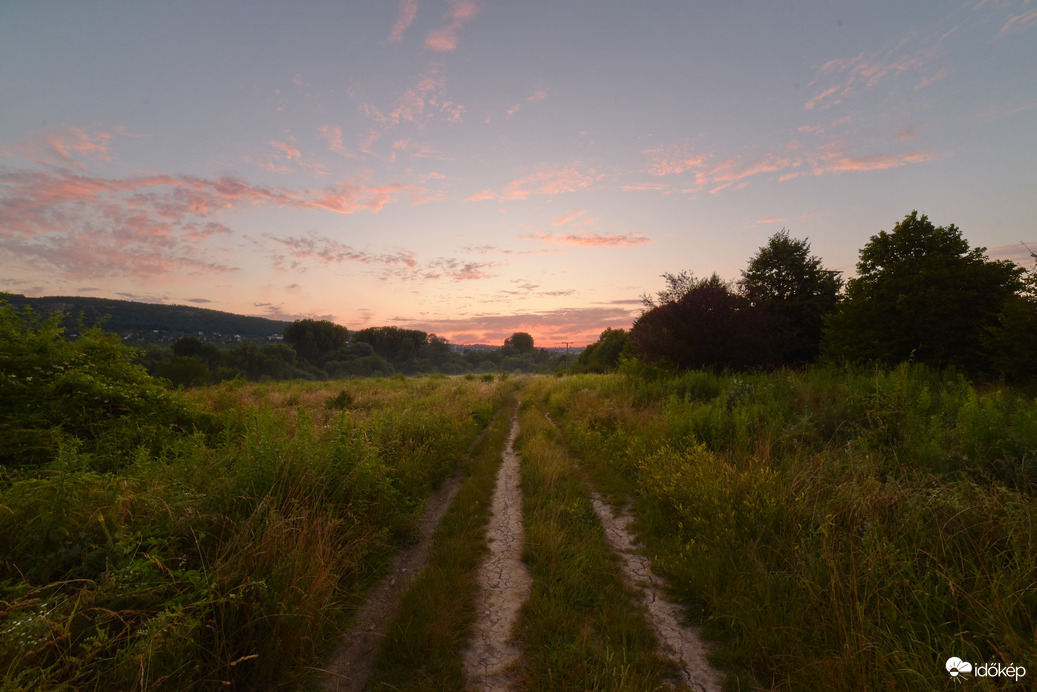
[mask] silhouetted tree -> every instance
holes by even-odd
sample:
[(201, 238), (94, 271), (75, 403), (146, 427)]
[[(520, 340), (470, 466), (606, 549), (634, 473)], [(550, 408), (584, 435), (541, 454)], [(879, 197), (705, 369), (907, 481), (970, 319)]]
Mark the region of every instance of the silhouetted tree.
[(829, 320), (823, 349), (830, 355), (853, 361), (872, 361), (888, 364), (914, 360), (938, 366), (955, 365), (981, 372), (990, 366), (990, 351), (983, 339), (996, 326), (1006, 304), (1022, 287), (1020, 276), (1023, 270), (1012, 262), (987, 260), (984, 247), (970, 249), (957, 226), (935, 227), (924, 214), (912, 211), (888, 233), (881, 230), (860, 252), (856, 277), (848, 282), (846, 296)]
[(657, 304), (651, 298), (644, 298), (646, 305), (652, 305), (634, 323), (630, 335), (636, 354), (646, 362), (661, 361), (679, 368), (727, 369), (740, 370), (779, 366), (785, 337), (777, 327), (773, 315), (763, 310), (754, 308), (746, 298), (731, 290), (730, 285), (715, 274), (708, 279), (698, 280), (683, 272), (677, 275), (663, 275), (670, 287), (657, 295), (665, 301)]
[(763, 247), (751, 258), (739, 284), (740, 290), (753, 306), (765, 309), (783, 318), (789, 333), (789, 342), (783, 355), (786, 363), (804, 363), (815, 359), (819, 355), (824, 317), (836, 307), (842, 282), (837, 273), (824, 269), (821, 259), (810, 254), (809, 241), (791, 238), (784, 228), (770, 238), (767, 245)]
[(315, 363), (320, 361), (322, 355), (329, 353), (346, 345), (350, 335), (346, 328), (326, 320), (303, 319), (295, 321), (286, 327), (284, 331), (284, 341), (294, 349), (298, 356), (308, 361)]
[(601, 373), (615, 370), (619, 365), (622, 356), (633, 349), (630, 335), (626, 330), (607, 328), (600, 335), (598, 341), (587, 346), (579, 355), (574, 369), (579, 372), (597, 372)]
[(534, 339), (530, 334), (523, 332), (517, 332), (505, 340), (503, 350), (505, 355), (527, 355), (535, 353)]

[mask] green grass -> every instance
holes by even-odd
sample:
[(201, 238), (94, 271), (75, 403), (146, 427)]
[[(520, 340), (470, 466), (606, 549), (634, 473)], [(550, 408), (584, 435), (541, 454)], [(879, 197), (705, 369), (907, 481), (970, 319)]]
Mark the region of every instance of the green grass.
[(1015, 663), (1037, 671), (1037, 406), (1033, 399), (1000, 387), (977, 388), (962, 378), (914, 366), (886, 372), (827, 369), (732, 377), (700, 373), (651, 378), (618, 376), (568, 378), (552, 382), (548, 396), (554, 416), (598, 485), (617, 495), (632, 494), (639, 533), (676, 595), (720, 646), (713, 660), (733, 672), (729, 687), (802, 690), (935, 689), (949, 684), (942, 662), (953, 655), (975, 663)]
[(462, 689), (464, 685), (462, 654), (475, 617), (476, 573), (486, 551), (485, 532), (503, 446), (507, 438), (516, 401), (512, 394), (492, 426), (471, 452), (463, 468), (464, 480), (434, 537), (427, 566), (401, 599), (398, 614), (389, 628), (376, 657), (368, 689), (437, 690)]
[(517, 445), (522, 461), (522, 481), (526, 539), (525, 557), (533, 578), (531, 596), (521, 610), (519, 629), (526, 657), (519, 679), (526, 689), (561, 690), (653, 690), (675, 680), (675, 667), (658, 655), (658, 644), (636, 595), (623, 582), (621, 568), (591, 504), (586, 480), (575, 464), (555, 427), (545, 417), (545, 408), (535, 400), (546, 381), (541, 380), (527, 388), (520, 421), (521, 431)]
[(116, 464), (105, 464), (101, 452), (66, 437), (49, 463), (4, 470), (0, 479), (0, 687), (7, 689), (284, 689), (304, 683), (317, 659), (331, 647), (348, 614), (383, 571), (395, 547), (411, 538), (423, 500), (456, 466), (468, 446), (502, 402), (499, 383), (440, 378), (400, 379), (314, 384), (245, 385), (235, 382), (192, 392), (191, 403), (216, 421), (210, 433), (178, 434), (157, 448), (142, 446)]

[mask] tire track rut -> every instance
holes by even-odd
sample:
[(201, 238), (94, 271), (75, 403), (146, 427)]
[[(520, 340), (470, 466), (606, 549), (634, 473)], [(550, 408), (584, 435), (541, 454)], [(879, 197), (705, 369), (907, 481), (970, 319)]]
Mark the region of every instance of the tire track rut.
[(521, 607), (529, 595), (532, 583), (531, 575), (521, 559), (524, 541), (519, 465), (519, 458), (513, 446), (520, 430), (516, 411), (502, 458), (491, 506), (491, 516), (487, 527), (488, 555), (478, 572), (477, 616), (470, 644), (464, 655), (464, 664), (470, 685), (479, 690), (510, 690), (516, 687), (510, 670), (523, 654), (520, 645), (512, 639), (511, 635)]
[[(334, 692), (358, 692), (365, 689), (379, 645), (398, 609), (401, 597), (414, 581), (427, 562), (434, 534), (460, 488), (463, 473), (460, 465), (427, 500), (418, 528), (419, 541), (404, 548), (397, 553), (386, 576), (370, 593), (358, 613), (356, 622), (346, 634), (322, 677), (322, 689)], [(499, 409), (494, 417), (469, 445), (466, 455), (470, 455), (472, 451), (497, 421), (500, 415)]]

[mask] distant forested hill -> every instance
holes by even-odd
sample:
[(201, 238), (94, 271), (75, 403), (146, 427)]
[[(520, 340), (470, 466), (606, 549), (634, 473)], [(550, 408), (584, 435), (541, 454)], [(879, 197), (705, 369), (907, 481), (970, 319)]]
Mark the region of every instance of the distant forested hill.
[(206, 341), (260, 340), (281, 336), (288, 322), (181, 305), (164, 305), (112, 299), (62, 296), (30, 298), (20, 295), (9, 294), (5, 297), (8, 303), (16, 308), (28, 305), (38, 314), (45, 315), (58, 311), (66, 313), (65, 326), (70, 332), (75, 330), (81, 316), (85, 326), (92, 326), (102, 320), (102, 329), (120, 334), (133, 340), (146, 342), (174, 340), (184, 335), (203, 336)]

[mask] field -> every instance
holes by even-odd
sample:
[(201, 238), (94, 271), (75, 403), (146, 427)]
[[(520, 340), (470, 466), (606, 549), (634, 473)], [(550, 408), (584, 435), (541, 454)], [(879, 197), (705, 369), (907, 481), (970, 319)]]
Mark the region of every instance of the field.
[[(532, 580), (510, 634), (519, 653), (502, 678), (514, 689), (688, 689), (679, 660), (664, 647), (601, 524), (599, 497), (633, 517), (633, 535), (689, 621), (700, 627), (726, 690), (952, 689), (958, 682), (944, 669), (947, 658), (1027, 668), (1020, 689), (1037, 676), (1037, 409), (1033, 396), (907, 365), (890, 372), (823, 368), (755, 375), (667, 374), (647, 369), (609, 376), (358, 379), (331, 383), (225, 384), (188, 391), (181, 403), (205, 424), (111, 461), (98, 448), (61, 437), (56, 458), (42, 465), (8, 467), (0, 477), (0, 684), (6, 689), (337, 689), (324, 671), (373, 586), (385, 575), (395, 552), (415, 541), (425, 499), (452, 474), (460, 486), (431, 540), (427, 562), (406, 589), (371, 662), (371, 689), (458, 689), (483, 685), (464, 660), (480, 617), (478, 569), (485, 556), (496, 475), (512, 420), (517, 422), (524, 536), (521, 559)], [(1015, 686), (1015, 680), (971, 678), (972, 688)]]

